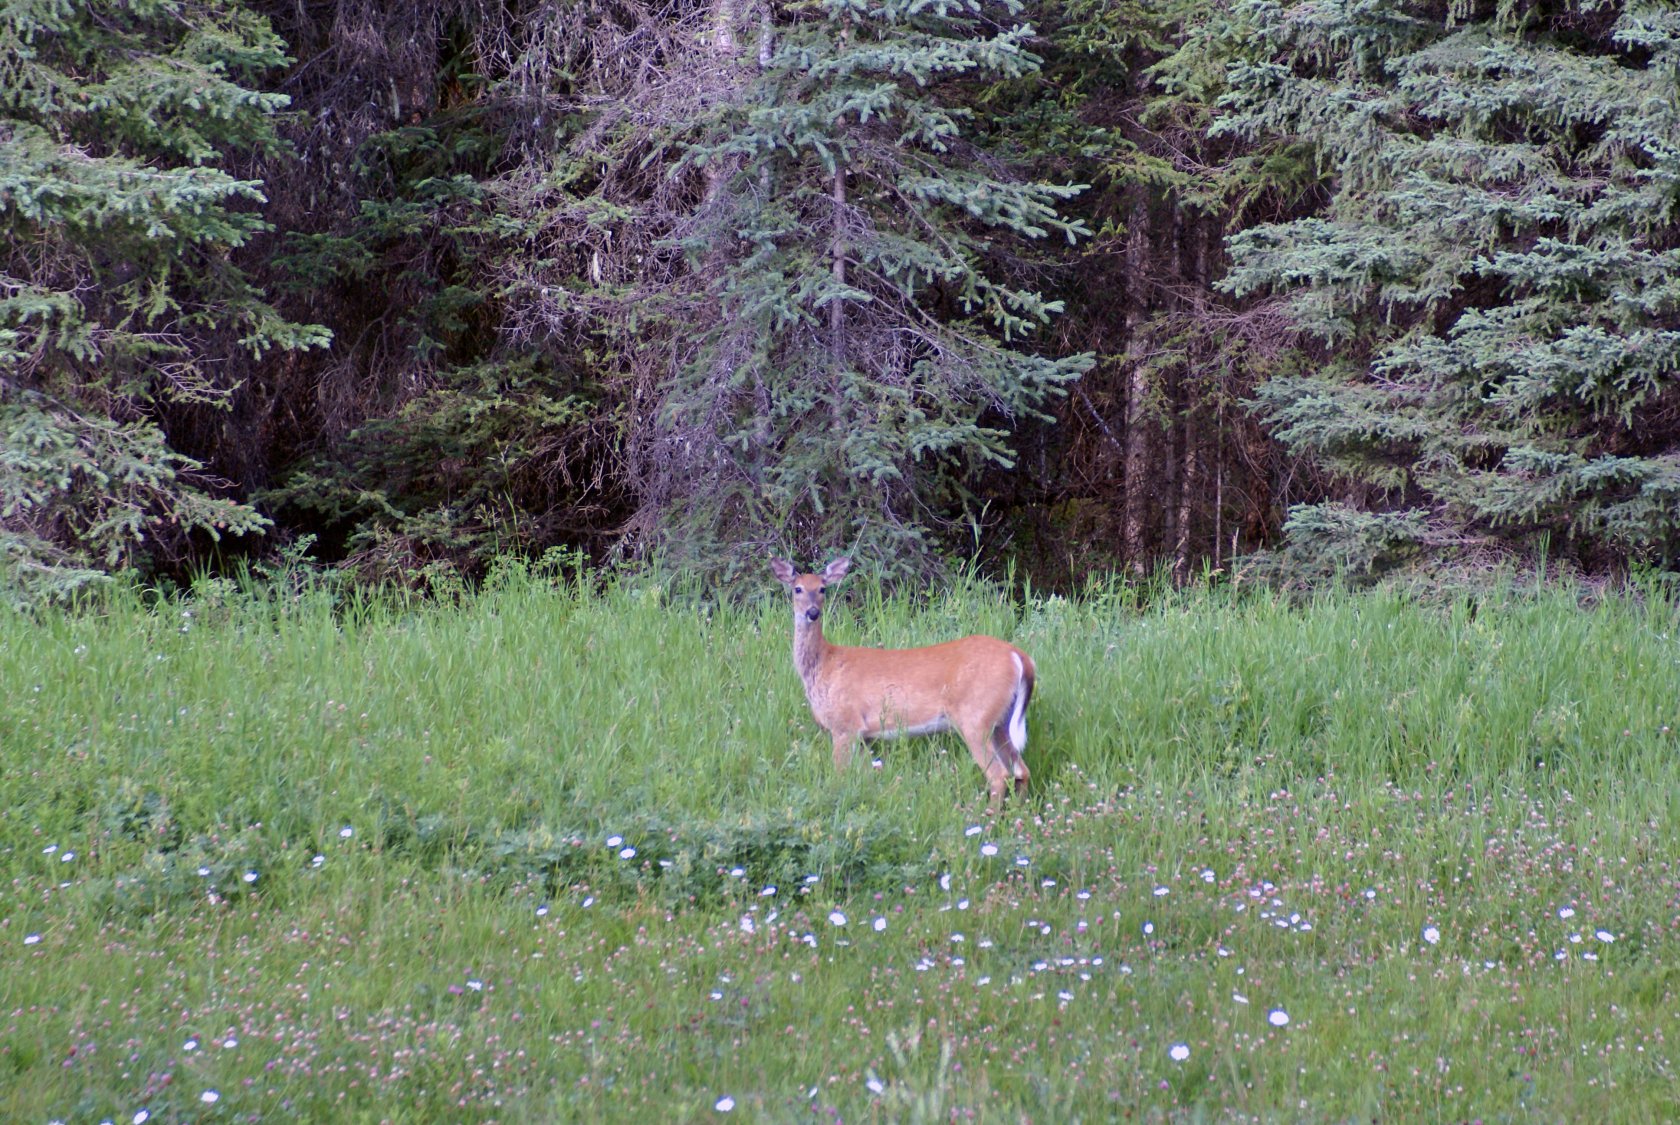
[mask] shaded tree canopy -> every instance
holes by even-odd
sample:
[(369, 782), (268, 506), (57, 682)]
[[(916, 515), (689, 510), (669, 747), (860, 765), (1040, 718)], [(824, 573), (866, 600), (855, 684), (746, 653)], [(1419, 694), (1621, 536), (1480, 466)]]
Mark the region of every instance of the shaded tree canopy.
[(852, 553), (881, 575), (926, 576), (972, 555), (1055, 584), (1098, 570), (1263, 568), (1286, 579), (1551, 550), (1589, 569), (1674, 565), (1680, 493), (1675, 382), (1680, 20), (1665, 4), (1128, 0), (581, 0), (575, 3), (89, 2), (12, 5), (0, 21), (0, 577), (13, 602), (65, 593), (117, 570), (172, 578), (309, 537), (317, 556), (385, 582), (476, 575), (498, 554), (564, 549), (598, 561), (655, 554), (718, 581), (754, 583), (763, 553)]

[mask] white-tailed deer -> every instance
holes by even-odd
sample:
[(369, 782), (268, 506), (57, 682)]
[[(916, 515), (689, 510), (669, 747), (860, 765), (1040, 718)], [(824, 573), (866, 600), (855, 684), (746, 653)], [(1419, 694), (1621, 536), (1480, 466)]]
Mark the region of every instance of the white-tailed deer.
[(799, 574), (787, 560), (770, 559), (775, 576), (791, 591), (794, 617), (793, 658), (814, 717), (832, 736), (835, 766), (846, 768), (856, 741), (957, 730), (988, 780), (991, 810), (997, 810), (1012, 779), (1018, 791), (1026, 788), (1030, 773), (1022, 757), (1027, 741), (1026, 712), (1036, 678), (1033, 660), (1015, 646), (989, 636), (977, 635), (921, 648), (896, 650), (832, 645), (822, 633), (821, 614), (827, 590), (847, 573), (851, 561), (843, 557), (830, 562), (821, 574)]

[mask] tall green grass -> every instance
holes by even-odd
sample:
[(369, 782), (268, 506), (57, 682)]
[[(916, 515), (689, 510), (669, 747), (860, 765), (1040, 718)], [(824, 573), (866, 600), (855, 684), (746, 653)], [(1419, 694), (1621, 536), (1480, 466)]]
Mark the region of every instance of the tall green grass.
[(694, 608), (651, 579), (595, 590), (510, 569), (459, 606), (344, 601), (323, 588), (202, 586), (194, 598), (151, 605), (121, 595), (74, 613), (0, 619), (0, 852), (8, 891), (0, 916), (0, 1116), (8, 1120), (172, 1118), (561, 1119), (1085, 1117), (1668, 1119), (1680, 1112), (1673, 1067), (1677, 829), (1673, 751), (1680, 710), (1676, 607), (1655, 589), (1582, 608), (1567, 592), (1513, 592), (1433, 607), (1379, 594), (1290, 602), (1260, 594), (1161, 594), (1142, 606), (1124, 587), (1018, 603), (979, 583), (923, 604), (857, 587), (830, 605), (834, 640), (899, 647), (988, 631), (1027, 648), (1041, 671), (1030, 717), (1033, 792), (988, 819), (981, 777), (954, 736), (887, 743), (838, 776), (791, 669), (786, 605)]

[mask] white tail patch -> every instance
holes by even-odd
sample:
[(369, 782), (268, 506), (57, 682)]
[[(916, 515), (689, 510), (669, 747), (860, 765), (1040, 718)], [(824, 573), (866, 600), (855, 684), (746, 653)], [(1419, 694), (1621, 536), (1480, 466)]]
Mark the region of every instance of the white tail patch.
[(1014, 665), (1017, 679), (1008, 724), (1008, 736), (1016, 754), (1012, 770), (1017, 779), (1026, 775), (1026, 768), (1021, 756), (1027, 745), (1026, 707), (1028, 702), (1024, 679), (1024, 667), (1020, 653), (1011, 652), (1010, 656)]

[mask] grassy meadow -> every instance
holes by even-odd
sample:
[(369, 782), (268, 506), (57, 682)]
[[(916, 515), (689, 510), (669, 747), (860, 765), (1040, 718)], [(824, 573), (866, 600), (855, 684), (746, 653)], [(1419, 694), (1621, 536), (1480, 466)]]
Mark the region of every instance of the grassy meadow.
[(1347, 593), (1293, 605), (1262, 595), (1165, 595), (1142, 607), (1121, 590), (1016, 603), (981, 585), (926, 604), (882, 599), (859, 583), (829, 608), (831, 639), (896, 647), (991, 631), (1029, 650), (1041, 673), (1030, 716), (1033, 791), (988, 818), (982, 778), (955, 735), (889, 743), (838, 777), (791, 666), (784, 599), (740, 609), (679, 603), (651, 580), (593, 592), (511, 571), (459, 605), (350, 604), (311, 587), (255, 594), (208, 583), (189, 599), (148, 606), (123, 595), (74, 613), (0, 619), (0, 1121), (268, 1121), (1654, 1121), (1680, 1118), (1680, 767), (1680, 612), (1654, 590), (1580, 607), (1571, 593), (1505, 593), (1438, 605)]

